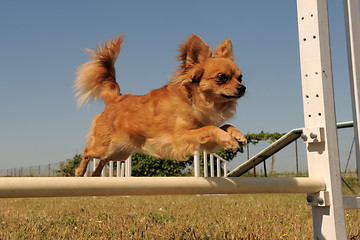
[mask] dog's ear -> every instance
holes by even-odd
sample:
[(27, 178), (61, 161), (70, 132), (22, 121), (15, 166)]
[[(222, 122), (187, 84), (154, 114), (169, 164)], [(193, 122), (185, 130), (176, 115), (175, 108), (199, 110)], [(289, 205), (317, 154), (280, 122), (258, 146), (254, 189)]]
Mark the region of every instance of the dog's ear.
[(184, 42), (180, 47), (179, 50), (180, 54), (177, 58), (181, 63), (179, 67), (183, 70), (188, 70), (193, 67), (197, 64), (202, 63), (207, 59), (211, 57), (212, 52), (208, 45), (199, 37), (195, 35), (191, 35), (189, 39)]
[(227, 39), (215, 49), (214, 53), (214, 57), (217, 57), (228, 58), (232, 60), (234, 60), (233, 53), (232, 43), (230, 39)]

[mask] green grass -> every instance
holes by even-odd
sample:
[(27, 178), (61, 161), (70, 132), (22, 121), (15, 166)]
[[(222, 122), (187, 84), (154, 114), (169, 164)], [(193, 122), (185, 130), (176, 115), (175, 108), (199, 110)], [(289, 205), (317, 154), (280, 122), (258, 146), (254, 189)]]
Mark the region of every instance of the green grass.
[[(23, 199), (0, 199), (0, 239), (313, 239), (311, 209), (307, 204), (305, 194), (248, 194), (246, 195), (195, 196), (148, 196), (114, 197), (43, 198)], [(346, 213), (348, 238), (360, 239), (360, 210), (347, 210)], [(358, 182), (347, 179), (355, 187)], [(351, 193), (344, 188), (344, 194), (351, 195)]]

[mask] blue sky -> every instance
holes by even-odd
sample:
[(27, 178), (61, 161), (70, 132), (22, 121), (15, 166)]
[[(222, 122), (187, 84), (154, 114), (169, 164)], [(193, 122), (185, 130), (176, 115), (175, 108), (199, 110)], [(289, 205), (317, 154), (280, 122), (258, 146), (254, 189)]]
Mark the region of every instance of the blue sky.
[[(71, 157), (76, 153), (82, 153), (87, 132), (93, 117), (103, 110), (103, 103), (98, 103), (89, 108), (85, 107), (77, 108), (72, 88), (76, 68), (89, 59), (81, 49), (96, 47), (97, 42), (103, 42), (123, 32), (126, 36), (116, 66), (118, 80), (122, 93), (144, 94), (153, 89), (165, 85), (176, 66), (175, 58), (179, 44), (192, 34), (198, 35), (213, 48), (227, 38), (232, 39), (236, 61), (243, 73), (247, 92), (246, 96), (239, 100), (237, 115), (230, 122), (245, 133), (265, 131), (272, 132), (284, 132), (303, 126), (303, 118), (300, 73), (297, 24), (296, 1), (283, 0), (273, 1), (144, 1), (83, 1), (1, 1), (0, 6), (0, 121), (0, 168), (7, 168), (59, 162)], [(338, 121), (347, 121), (352, 119), (346, 50), (346, 45), (342, 1), (329, 1), (330, 24), (337, 117)], [(344, 148), (351, 144), (352, 136), (348, 134)]]

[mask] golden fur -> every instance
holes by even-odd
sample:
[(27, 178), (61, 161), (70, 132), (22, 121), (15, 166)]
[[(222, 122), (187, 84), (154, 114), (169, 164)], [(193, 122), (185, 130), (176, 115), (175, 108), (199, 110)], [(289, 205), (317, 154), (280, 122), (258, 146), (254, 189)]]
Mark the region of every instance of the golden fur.
[(98, 115), (94, 119), (87, 138), (87, 142), (81, 163), (76, 172), (76, 176), (84, 176), (89, 159), (96, 158), (100, 159), (92, 176), (99, 176), (104, 165), (110, 160), (117, 161), (126, 160), (133, 152), (140, 152), (161, 158), (170, 158), (180, 160), (187, 160), (189, 154), (197, 150), (215, 151), (219, 146), (234, 150), (239, 147), (239, 143), (244, 144), (246, 140), (240, 132), (230, 125), (218, 126), (226, 120), (232, 117), (236, 109), (237, 100), (245, 94), (245, 87), (241, 82), (241, 73), (234, 61), (231, 40), (227, 39), (212, 52), (205, 42), (194, 34), (180, 46), (178, 59), (181, 63), (169, 83), (159, 89), (155, 89), (144, 95), (121, 94), (119, 85), (117, 85), (114, 64), (119, 53), (123, 37), (122, 35), (106, 42), (102, 47), (98, 45), (97, 50), (86, 50), (92, 60), (79, 67), (74, 85), (79, 104), (90, 103), (101, 98), (106, 104), (105, 111)]

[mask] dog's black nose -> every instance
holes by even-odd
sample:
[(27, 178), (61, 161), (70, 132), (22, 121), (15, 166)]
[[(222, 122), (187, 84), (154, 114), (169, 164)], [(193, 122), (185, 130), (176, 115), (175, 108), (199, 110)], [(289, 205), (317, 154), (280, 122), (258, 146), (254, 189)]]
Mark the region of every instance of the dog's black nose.
[(241, 93), (241, 95), (245, 93), (246, 87), (243, 85), (239, 85), (241, 84), (237, 85), (237, 89), (239, 93), (240, 95)]

